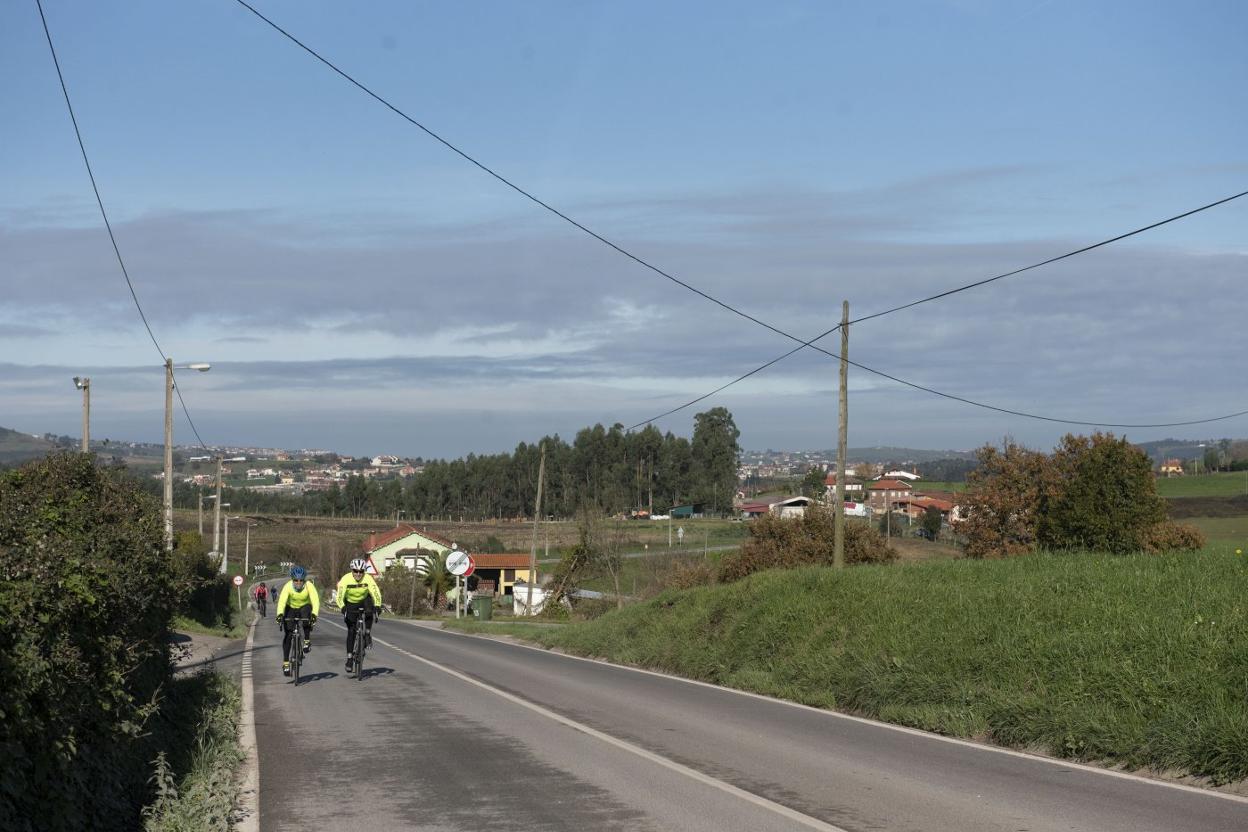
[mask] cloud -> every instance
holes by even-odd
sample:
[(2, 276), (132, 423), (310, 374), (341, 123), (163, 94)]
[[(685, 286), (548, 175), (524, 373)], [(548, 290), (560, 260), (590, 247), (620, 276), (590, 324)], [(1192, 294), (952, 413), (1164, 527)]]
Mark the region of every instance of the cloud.
[[(552, 222), (480, 223), (443, 228), (366, 214), (328, 220), (254, 211), (143, 215), (116, 226), (141, 301), (165, 350), (181, 359), (212, 360), (213, 372), (182, 381), (184, 395), (234, 442), (274, 419), (287, 424), (330, 423), (318, 413), (338, 413), (344, 421), (318, 444), (332, 445), (359, 424), (444, 421), (418, 441), (513, 443), (546, 417), (575, 431), (577, 418), (633, 423), (707, 392), (792, 348), (795, 343), (734, 315), (581, 234)], [(1247, 408), (1234, 387), (1248, 301), (1241, 287), (1248, 255), (1136, 239), (851, 327), (850, 356), (855, 361), (914, 383), (1002, 407), (1064, 418), (1122, 422), (1173, 421)], [(941, 238), (937, 230), (965, 224), (974, 211), (957, 211), (961, 189), (1027, 175), (1027, 169), (985, 167), (853, 193), (827, 194), (778, 187), (738, 195), (708, 194), (582, 206), (594, 219), (619, 218), (627, 248), (701, 290), (805, 340), (835, 325), (845, 298), (858, 318), (1074, 249), (1087, 240)], [(94, 391), (119, 413), (159, 411), (160, 370), (101, 230), (92, 227), (7, 222), (0, 230), (0, 260), (11, 266), (0, 299), (0, 420), (59, 419), (57, 431), (73, 430), (74, 405), (63, 389), (70, 375), (92, 374)], [(954, 404), (853, 368), (851, 436), (862, 443), (971, 444), (1006, 433), (1050, 437), (1063, 429)], [(743, 426), (748, 446), (793, 446), (787, 437), (818, 436), (835, 418), (835, 362), (806, 349), (696, 408), (726, 403), (762, 427)], [(486, 437), (470, 435), (471, 413), (504, 414)], [(664, 421), (687, 428), (692, 410)], [(820, 344), (834, 354), (841, 341), (835, 334)]]

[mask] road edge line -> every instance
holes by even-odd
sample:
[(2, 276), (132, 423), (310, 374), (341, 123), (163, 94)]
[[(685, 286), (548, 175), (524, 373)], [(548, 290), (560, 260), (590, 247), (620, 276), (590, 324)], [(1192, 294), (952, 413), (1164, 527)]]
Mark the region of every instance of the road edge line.
[(423, 663), (554, 721), (653, 763), (655, 763), (703, 784), (719, 790), (807, 827), (825, 832), (849, 832), (844, 829), (713, 777), (690, 767), (581, 723), (458, 671), (411, 652), (374, 636), (374, 641), (414, 660)]
[(253, 615), (245, 645), (241, 666), (241, 681), (242, 693), (240, 713), (240, 744), (245, 757), (243, 775), (237, 809), (239, 818), (234, 828), (239, 832), (260, 832), (258, 803), (260, 778), (254, 707), (254, 693), (252, 659), (254, 636), (259, 616)]
[[(1091, 764), (1040, 755), (1000, 746), (985, 744), (837, 711), (820, 708), (802, 703), (653, 670), (572, 654), (549, 648), (501, 638), (484, 633), (468, 633), (426, 626), (423, 628), (459, 637), (485, 640), (561, 657), (649, 675), (765, 701), (836, 718), (987, 752), (1006, 755), (1065, 768), (1074, 768), (1091, 773), (1189, 792), (1194, 794), (1248, 804), (1248, 797), (1218, 790), (1158, 779), (1129, 772), (1095, 766)], [(413, 626), (423, 626), (413, 621), (395, 619)]]

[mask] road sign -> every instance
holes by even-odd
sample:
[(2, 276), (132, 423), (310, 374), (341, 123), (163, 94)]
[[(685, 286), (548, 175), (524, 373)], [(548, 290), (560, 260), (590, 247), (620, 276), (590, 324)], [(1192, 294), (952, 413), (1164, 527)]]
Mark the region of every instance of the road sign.
[(244, 581), (243, 577), (240, 575), (236, 575), (233, 579), (233, 584), (236, 586), (241, 586)]
[(447, 570), (453, 575), (458, 576), (463, 576), (469, 571), (471, 564), (471, 558), (464, 552), (458, 550), (454, 550), (447, 554), (446, 563)]
[(473, 574), (475, 570), (475, 560), (470, 556), (468, 556), (468, 561), (469, 561), (467, 569), (463, 574), (465, 578)]

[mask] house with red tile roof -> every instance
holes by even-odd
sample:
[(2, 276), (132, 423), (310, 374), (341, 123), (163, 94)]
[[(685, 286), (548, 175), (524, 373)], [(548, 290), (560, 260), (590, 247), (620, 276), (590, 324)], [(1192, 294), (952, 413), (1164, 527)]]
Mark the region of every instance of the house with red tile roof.
[(903, 500), (909, 500), (913, 495), (913, 485), (905, 480), (895, 479), (880, 479), (868, 485), (868, 503), (874, 511), (887, 511), (889, 506)]

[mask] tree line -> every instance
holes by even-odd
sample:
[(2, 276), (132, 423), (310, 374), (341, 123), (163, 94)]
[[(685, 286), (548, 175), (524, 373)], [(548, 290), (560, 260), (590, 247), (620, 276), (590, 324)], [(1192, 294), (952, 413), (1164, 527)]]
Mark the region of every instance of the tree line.
[[(533, 514), (542, 448), (546, 449), (543, 514), (572, 518), (582, 507), (591, 506), (611, 515), (640, 509), (663, 514), (675, 505), (702, 504), (709, 515), (730, 513), (737, 487), (740, 433), (729, 410), (720, 406), (695, 415), (692, 440), (650, 427), (631, 433), (618, 423), (607, 428), (600, 424), (580, 430), (571, 443), (554, 434), (534, 443), (520, 443), (513, 452), (427, 462), (422, 472), (407, 478), (380, 481), (352, 475), (342, 485), (297, 496), (228, 488), (223, 493), (233, 512), (301, 513), (316, 516), (391, 517), (400, 512), (410, 521), (451, 516), (472, 520), (527, 517)], [(196, 508), (201, 490), (187, 483), (175, 483), (174, 503), (183, 508)]]

